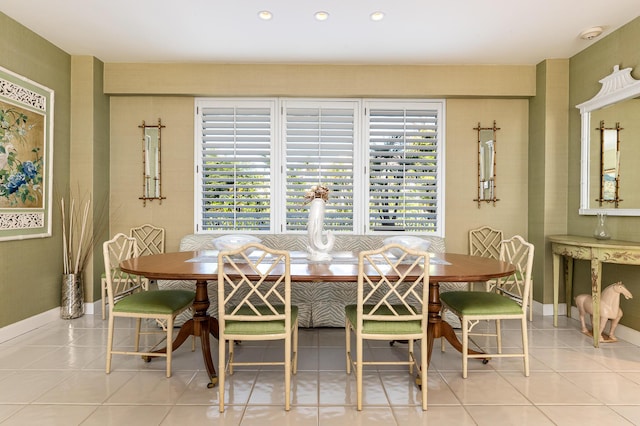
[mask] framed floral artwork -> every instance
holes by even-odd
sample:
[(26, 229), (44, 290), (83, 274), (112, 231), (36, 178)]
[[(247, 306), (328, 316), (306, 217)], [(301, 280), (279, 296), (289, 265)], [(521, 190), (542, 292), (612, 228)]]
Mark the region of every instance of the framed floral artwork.
[(9, 240), (47, 237), (51, 235), (53, 132), (53, 113), (54, 91), (27, 79), (0, 66), (0, 240)]

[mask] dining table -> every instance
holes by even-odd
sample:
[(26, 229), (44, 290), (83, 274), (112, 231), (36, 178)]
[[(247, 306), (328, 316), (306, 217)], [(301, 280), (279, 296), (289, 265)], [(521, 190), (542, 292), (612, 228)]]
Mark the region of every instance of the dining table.
[[(218, 339), (218, 320), (207, 313), (210, 303), (207, 290), (207, 281), (218, 280), (217, 250), (199, 250), (175, 252), (131, 258), (120, 263), (122, 271), (155, 280), (188, 280), (195, 281), (195, 298), (193, 304), (193, 317), (183, 324), (172, 344), (174, 351), (191, 336), (199, 337), (203, 359), (210, 381), (207, 386), (213, 388), (218, 382), (217, 374), (212, 359), (209, 334)], [(428, 312), (429, 317), (427, 347), (430, 360), (435, 338), (444, 337), (457, 351), (462, 351), (462, 344), (457, 338), (452, 326), (441, 318), (441, 306), (439, 288), (441, 282), (485, 282), (492, 279), (508, 276), (515, 272), (515, 266), (509, 263), (490, 258), (453, 253), (430, 253)], [(337, 261), (310, 261), (304, 256), (293, 256), (290, 267), (292, 285), (296, 282), (352, 282), (356, 285), (358, 278), (357, 255), (352, 254)], [(364, 271), (375, 276), (376, 271)], [(407, 280), (418, 278), (408, 276)]]

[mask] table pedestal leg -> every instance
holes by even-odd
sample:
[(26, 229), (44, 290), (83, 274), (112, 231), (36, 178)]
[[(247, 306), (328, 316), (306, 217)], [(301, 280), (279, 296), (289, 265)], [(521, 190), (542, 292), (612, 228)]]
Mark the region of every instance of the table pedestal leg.
[[(194, 313), (193, 318), (183, 324), (178, 334), (172, 343), (172, 350), (174, 351), (187, 340), (189, 336), (195, 336), (200, 338), (203, 358), (208, 375), (210, 379), (209, 388), (214, 387), (218, 382), (217, 374), (212, 360), (209, 337), (209, 333), (218, 339), (218, 320), (208, 315), (207, 310), (210, 305), (208, 297), (206, 280), (198, 280), (196, 283), (196, 293), (193, 305), (193, 309)], [(157, 351), (157, 353), (166, 353), (166, 347)]]

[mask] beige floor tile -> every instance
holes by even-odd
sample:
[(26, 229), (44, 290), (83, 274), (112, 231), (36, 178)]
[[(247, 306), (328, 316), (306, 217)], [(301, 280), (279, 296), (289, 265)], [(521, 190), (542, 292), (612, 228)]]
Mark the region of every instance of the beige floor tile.
[(555, 371), (560, 372), (591, 371), (611, 371), (606, 365), (585, 353), (578, 351), (574, 348), (530, 348), (530, 355), (547, 365)]
[(363, 411), (357, 411), (355, 406), (321, 406), (319, 409), (319, 425), (322, 426), (348, 425), (353, 426), (388, 426), (397, 424), (394, 418), (393, 413), (390, 407), (373, 407), (369, 406), (363, 407)]
[(224, 413), (219, 413), (218, 403), (211, 405), (192, 405), (176, 406), (172, 407), (160, 425), (165, 426), (181, 426), (193, 424), (213, 424), (219, 426), (237, 426), (241, 424), (243, 414), (245, 410), (245, 406), (226, 406)]
[(545, 406), (543, 405), (538, 408), (558, 426), (573, 426), (577, 425), (584, 426), (600, 426), (604, 425), (611, 426), (628, 426), (633, 424), (610, 408), (605, 406), (591, 406), (580, 405), (576, 406), (568, 405), (563, 405)]
[(18, 411), (27, 406), (25, 405), (27, 404), (3, 404), (1, 405), (0, 406), (0, 423)]
[(476, 425), (472, 418), (463, 406), (447, 406), (431, 405), (431, 401), (427, 411), (423, 411), (420, 407), (410, 407), (396, 406), (392, 407), (393, 413), (398, 425), (402, 426), (409, 425), (415, 426), (422, 425), (426, 426), (431, 425), (446, 425), (467, 426)]
[(577, 386), (604, 403), (610, 405), (636, 405), (640, 407), (640, 384), (626, 378), (623, 373), (609, 373), (592, 372), (588, 373), (563, 373), (562, 375)]
[(97, 347), (88, 347), (66, 346), (64, 347), (56, 348), (56, 350), (48, 353), (47, 356), (38, 359), (29, 364), (25, 365), (25, 369), (61, 370), (70, 369), (82, 369), (97, 359), (103, 357), (105, 349)]
[(630, 422), (635, 425), (640, 425), (640, 406), (636, 405), (630, 406), (621, 405), (621, 406), (616, 405), (614, 406), (610, 406), (611, 409)]
[(99, 407), (91, 405), (27, 405), (4, 421), (2, 422), (3, 426), (8, 425), (24, 426), (27, 425), (50, 425), (54, 426), (58, 425), (62, 426), (69, 425), (79, 425)]
[(510, 426), (515, 425), (524, 426), (528, 425), (535, 426), (545, 426), (554, 424), (549, 418), (536, 407), (532, 406), (502, 406), (498, 407), (483, 405), (471, 405), (466, 407), (471, 417), (475, 420), (477, 425), (482, 426)]
[(148, 426), (159, 425), (167, 415), (171, 407), (167, 406), (119, 405), (112, 405), (110, 406), (104, 405), (97, 408), (82, 424), (82, 426), (116, 426), (125, 425)]
[[(191, 404), (206, 405), (213, 405), (218, 406), (219, 398), (219, 387), (209, 388), (207, 386), (210, 381), (206, 371), (199, 371), (176, 402), (179, 405)], [(246, 371), (237, 370), (233, 375), (225, 377), (225, 405), (243, 405), (247, 404), (250, 395), (258, 373), (259, 372), (250, 370)]]
[(561, 375), (553, 373), (548, 373), (540, 372), (527, 377), (514, 373), (506, 373), (502, 375), (508, 380), (518, 392), (534, 404), (539, 405), (549, 405), (554, 404), (575, 405), (579, 404), (592, 405), (600, 404), (598, 400), (583, 388), (574, 384)]
[(284, 407), (264, 406), (248, 406), (240, 424), (244, 426), (314, 426), (318, 424), (318, 407), (296, 407), (292, 406), (289, 412), (285, 412)]
[(460, 373), (448, 373), (442, 373), (443, 377), (461, 403), (465, 405), (475, 405), (479, 404), (498, 405), (531, 405), (530, 401), (517, 391), (514, 386), (510, 383), (500, 374), (496, 372), (470, 372), (467, 379), (463, 379)]
[(39, 371), (25, 370), (9, 376), (0, 382), (0, 404), (13, 404), (17, 403), (21, 404), (33, 402), (40, 396), (68, 378), (73, 373), (69, 371)]
[(60, 347), (40, 347), (20, 345), (5, 346), (0, 347), (0, 370), (9, 370), (22, 369), (40, 359), (46, 358), (50, 354), (56, 351)]
[(103, 372), (75, 372), (67, 378), (36, 399), (34, 403), (55, 404), (70, 404), (74, 403), (85, 404), (102, 404), (136, 374), (132, 372), (114, 372), (108, 375)]
[(195, 375), (195, 372), (176, 372), (168, 379), (162, 372), (137, 372), (131, 379), (110, 396), (105, 403), (118, 405), (129, 404), (175, 404), (182, 395)]

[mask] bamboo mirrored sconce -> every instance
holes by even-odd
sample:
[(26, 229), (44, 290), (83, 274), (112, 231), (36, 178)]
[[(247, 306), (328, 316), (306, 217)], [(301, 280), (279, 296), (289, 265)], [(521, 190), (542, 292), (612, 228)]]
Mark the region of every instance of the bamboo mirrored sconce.
[(496, 122), (494, 119), (492, 127), (482, 127), (479, 121), (478, 126), (473, 129), (477, 131), (478, 158), (477, 189), (478, 197), (472, 201), (477, 201), (478, 209), (484, 203), (493, 203), (493, 206), (499, 200), (496, 195), (496, 175), (497, 131), (501, 129), (496, 126)]
[(143, 196), (138, 198), (142, 200), (145, 207), (147, 201), (159, 200), (160, 205), (165, 197), (162, 196), (161, 174), (161, 130), (165, 127), (161, 123), (160, 117), (156, 125), (147, 125), (143, 119), (142, 125), (138, 126), (142, 131), (142, 136), (143, 186), (142, 184)]

